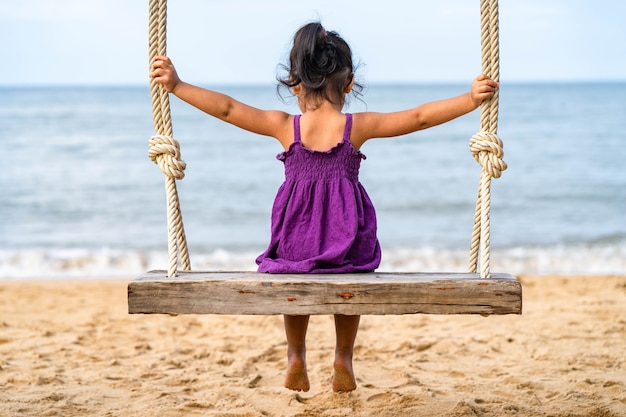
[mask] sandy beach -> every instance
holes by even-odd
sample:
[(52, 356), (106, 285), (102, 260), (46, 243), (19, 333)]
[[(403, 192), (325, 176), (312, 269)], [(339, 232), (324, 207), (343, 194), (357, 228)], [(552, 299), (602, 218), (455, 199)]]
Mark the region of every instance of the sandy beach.
[(312, 317), (308, 337), (309, 374), (312, 387), (308, 393), (294, 393), (282, 387), (286, 362), (286, 349), (281, 316), (189, 316), (127, 315), (126, 280), (0, 281), (0, 416), (359, 416), (626, 416), (626, 276), (523, 276), (524, 308), (523, 316), (363, 316), (354, 361), (358, 387), (353, 393), (333, 394), (330, 384), (334, 343), (334, 331), (331, 316)]

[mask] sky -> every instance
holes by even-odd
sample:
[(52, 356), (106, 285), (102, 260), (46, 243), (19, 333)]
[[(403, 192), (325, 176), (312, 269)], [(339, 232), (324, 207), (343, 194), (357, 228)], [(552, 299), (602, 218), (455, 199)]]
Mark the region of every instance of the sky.
[[(293, 34), (302, 24), (319, 19), (327, 29), (339, 32), (350, 44), (359, 67), (357, 75), (367, 83), (468, 82), (481, 72), (479, 0), (401, 1), (362, 0), (357, 1), (323, 0), (316, 1), (270, 0), (168, 0), (168, 54), (173, 60), (182, 79), (197, 84), (245, 84), (274, 83), (278, 64), (286, 60)], [(0, 85), (122, 85), (147, 83), (148, 0), (0, 0)], [(501, 81), (531, 81), (626, 80), (626, 2), (610, 0), (499, 0)]]

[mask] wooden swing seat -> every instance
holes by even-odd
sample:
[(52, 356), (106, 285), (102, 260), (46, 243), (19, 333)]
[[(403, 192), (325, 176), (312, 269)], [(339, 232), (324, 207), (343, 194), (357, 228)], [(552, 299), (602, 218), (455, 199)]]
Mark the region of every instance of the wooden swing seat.
[(513, 275), (505, 273), (493, 273), (490, 278), (482, 278), (476, 273), (390, 273), (380, 272), (357, 274), (269, 274), (253, 272), (227, 272), (179, 271), (175, 278), (169, 278), (166, 271), (150, 271), (131, 281), (128, 286), (129, 313), (167, 314), (300, 315), (326, 315), (330, 314), (363, 315), (438, 314), (474, 314), (489, 315), (522, 314), (522, 288), (520, 283)]
[[(470, 270), (481, 273), (410, 273), (321, 274), (266, 274), (251, 272), (227, 272), (177, 271), (179, 260), (183, 270), (191, 269), (175, 181), (183, 178), (186, 164), (180, 159), (179, 143), (173, 138), (168, 93), (152, 79), (151, 86), (155, 134), (150, 141), (150, 158), (164, 171), (167, 194), (169, 271), (151, 271), (131, 281), (128, 286), (129, 313), (193, 314), (309, 315), (315, 314), (375, 315), (424, 313), (431, 314), (522, 314), (522, 290), (520, 282), (512, 275), (503, 273), (489, 274), (490, 198), (490, 178), (499, 178), (506, 165), (503, 160), (502, 142), (497, 136), (498, 94), (481, 105), (480, 131), (470, 139), (471, 154), (482, 167), (470, 251)], [(497, 0), (480, 0), (483, 73), (499, 81), (498, 23)], [(157, 55), (166, 55), (166, 0), (150, 0), (150, 21), (149, 62), (153, 62)], [(478, 256), (482, 255), (479, 269)]]

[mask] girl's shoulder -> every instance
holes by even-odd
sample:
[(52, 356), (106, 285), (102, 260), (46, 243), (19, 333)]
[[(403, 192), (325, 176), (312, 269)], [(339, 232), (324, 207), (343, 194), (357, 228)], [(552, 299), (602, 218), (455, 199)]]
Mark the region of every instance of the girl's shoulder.
[(372, 138), (371, 134), (375, 127), (375, 118), (376, 113), (370, 112), (351, 113), (351, 128), (350, 139), (354, 148), (358, 150), (368, 140)]
[(277, 124), (276, 132), (274, 136), (280, 143), (285, 150), (289, 149), (289, 148), (294, 141), (294, 127), (296, 119), (299, 115), (288, 114), (284, 113), (284, 118), (280, 124)]

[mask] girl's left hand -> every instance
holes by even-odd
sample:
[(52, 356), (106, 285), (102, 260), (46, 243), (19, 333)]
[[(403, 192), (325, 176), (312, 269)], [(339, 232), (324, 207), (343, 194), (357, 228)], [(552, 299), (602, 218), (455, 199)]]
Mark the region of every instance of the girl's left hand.
[(485, 75), (481, 74), (473, 81), (471, 89), (469, 94), (472, 101), (476, 107), (480, 106), (482, 102), (490, 98), (494, 95), (496, 90), (500, 84), (492, 80)]

